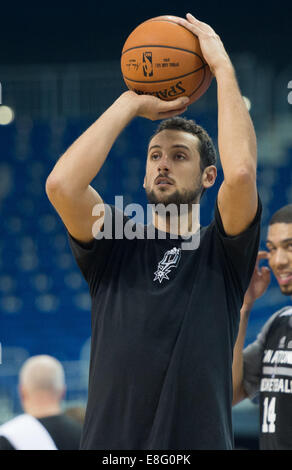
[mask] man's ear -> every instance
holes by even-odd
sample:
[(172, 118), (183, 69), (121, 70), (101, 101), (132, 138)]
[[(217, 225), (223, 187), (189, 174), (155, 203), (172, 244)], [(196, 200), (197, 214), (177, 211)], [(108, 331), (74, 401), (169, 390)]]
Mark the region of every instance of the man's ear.
[(202, 184), (205, 189), (209, 188), (213, 186), (216, 180), (217, 174), (217, 169), (214, 165), (210, 165), (204, 169), (202, 176)]

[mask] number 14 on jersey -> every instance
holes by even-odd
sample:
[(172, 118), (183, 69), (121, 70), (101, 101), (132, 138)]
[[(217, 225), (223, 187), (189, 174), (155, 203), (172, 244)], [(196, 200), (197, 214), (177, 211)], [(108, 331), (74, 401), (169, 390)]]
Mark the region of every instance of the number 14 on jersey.
[(263, 405), (263, 418), (262, 429), (262, 433), (273, 433), (275, 432), (276, 412), (275, 414), (276, 397), (269, 398), (267, 396), (264, 400)]

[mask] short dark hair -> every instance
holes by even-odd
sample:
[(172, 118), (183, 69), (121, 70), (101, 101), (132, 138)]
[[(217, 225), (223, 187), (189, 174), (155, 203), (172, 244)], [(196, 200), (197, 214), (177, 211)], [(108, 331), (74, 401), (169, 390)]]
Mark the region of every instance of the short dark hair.
[(210, 165), (216, 165), (216, 151), (212, 139), (204, 128), (197, 124), (194, 120), (185, 118), (180, 116), (176, 116), (171, 118), (161, 121), (157, 128), (155, 132), (152, 136), (150, 140), (156, 135), (164, 130), (177, 130), (187, 132), (198, 137), (200, 144), (198, 149), (200, 154), (200, 166), (202, 173), (206, 167)]
[(276, 223), (288, 223), (286, 224), (292, 223), (292, 204), (289, 204), (284, 206), (274, 213), (270, 220), (269, 225), (272, 225)]

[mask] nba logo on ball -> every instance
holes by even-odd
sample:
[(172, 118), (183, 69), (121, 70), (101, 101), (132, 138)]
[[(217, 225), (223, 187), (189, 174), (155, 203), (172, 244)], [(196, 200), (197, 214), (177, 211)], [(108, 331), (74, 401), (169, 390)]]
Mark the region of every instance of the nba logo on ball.
[(210, 86), (213, 76), (208, 65), (203, 57), (198, 38), (188, 30), (175, 22), (175, 16), (160, 16), (143, 22), (133, 30), (124, 43), (121, 58), (121, 69), (124, 81), (128, 88), (139, 94), (150, 94), (164, 100), (173, 100), (179, 96), (187, 96), (191, 103), (199, 99)]
[(152, 56), (152, 52), (144, 52), (143, 55), (143, 72), (145, 77), (152, 77), (153, 75), (153, 67)]

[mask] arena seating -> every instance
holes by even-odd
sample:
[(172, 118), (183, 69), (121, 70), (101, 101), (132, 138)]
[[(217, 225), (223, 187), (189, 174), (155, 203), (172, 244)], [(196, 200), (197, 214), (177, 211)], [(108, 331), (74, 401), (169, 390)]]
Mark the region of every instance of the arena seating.
[[(1, 401), (13, 398), (12, 412), (17, 412), (19, 408), (16, 389), (17, 371), (25, 358), (35, 354), (50, 354), (67, 364), (68, 396), (72, 399), (85, 399), (90, 335), (90, 300), (86, 285), (72, 256), (63, 224), (45, 194), (45, 181), (55, 162), (64, 151), (91, 123), (86, 120), (52, 120), (47, 122), (33, 121), (24, 118), (9, 125), (0, 127), (1, 154), (0, 159), (0, 310), (1, 326), (0, 341), (2, 345), (2, 365), (0, 369)], [(124, 204), (131, 202), (147, 204), (142, 186), (145, 166), (145, 152), (148, 140), (157, 124), (138, 119), (128, 126), (114, 146), (106, 163), (93, 183), (106, 202), (114, 203), (114, 195), (124, 195)], [(259, 191), (263, 204), (263, 222), (261, 247), (264, 248), (267, 224), (271, 213), (281, 206), (291, 201), (292, 191), (291, 173), (286, 166), (265, 166), (260, 159), (258, 174)], [(287, 299), (281, 295), (273, 278), (269, 291), (256, 303), (248, 328), (247, 343), (254, 339), (260, 327), (271, 314), (286, 303)], [(211, 220), (217, 190), (222, 179), (222, 171), (219, 164), (217, 185), (205, 194), (201, 208), (201, 223), (206, 226)], [(216, 116), (202, 114), (197, 119), (198, 123), (209, 129), (211, 136), (216, 138)], [(287, 162), (292, 153), (292, 149), (287, 149)]]

